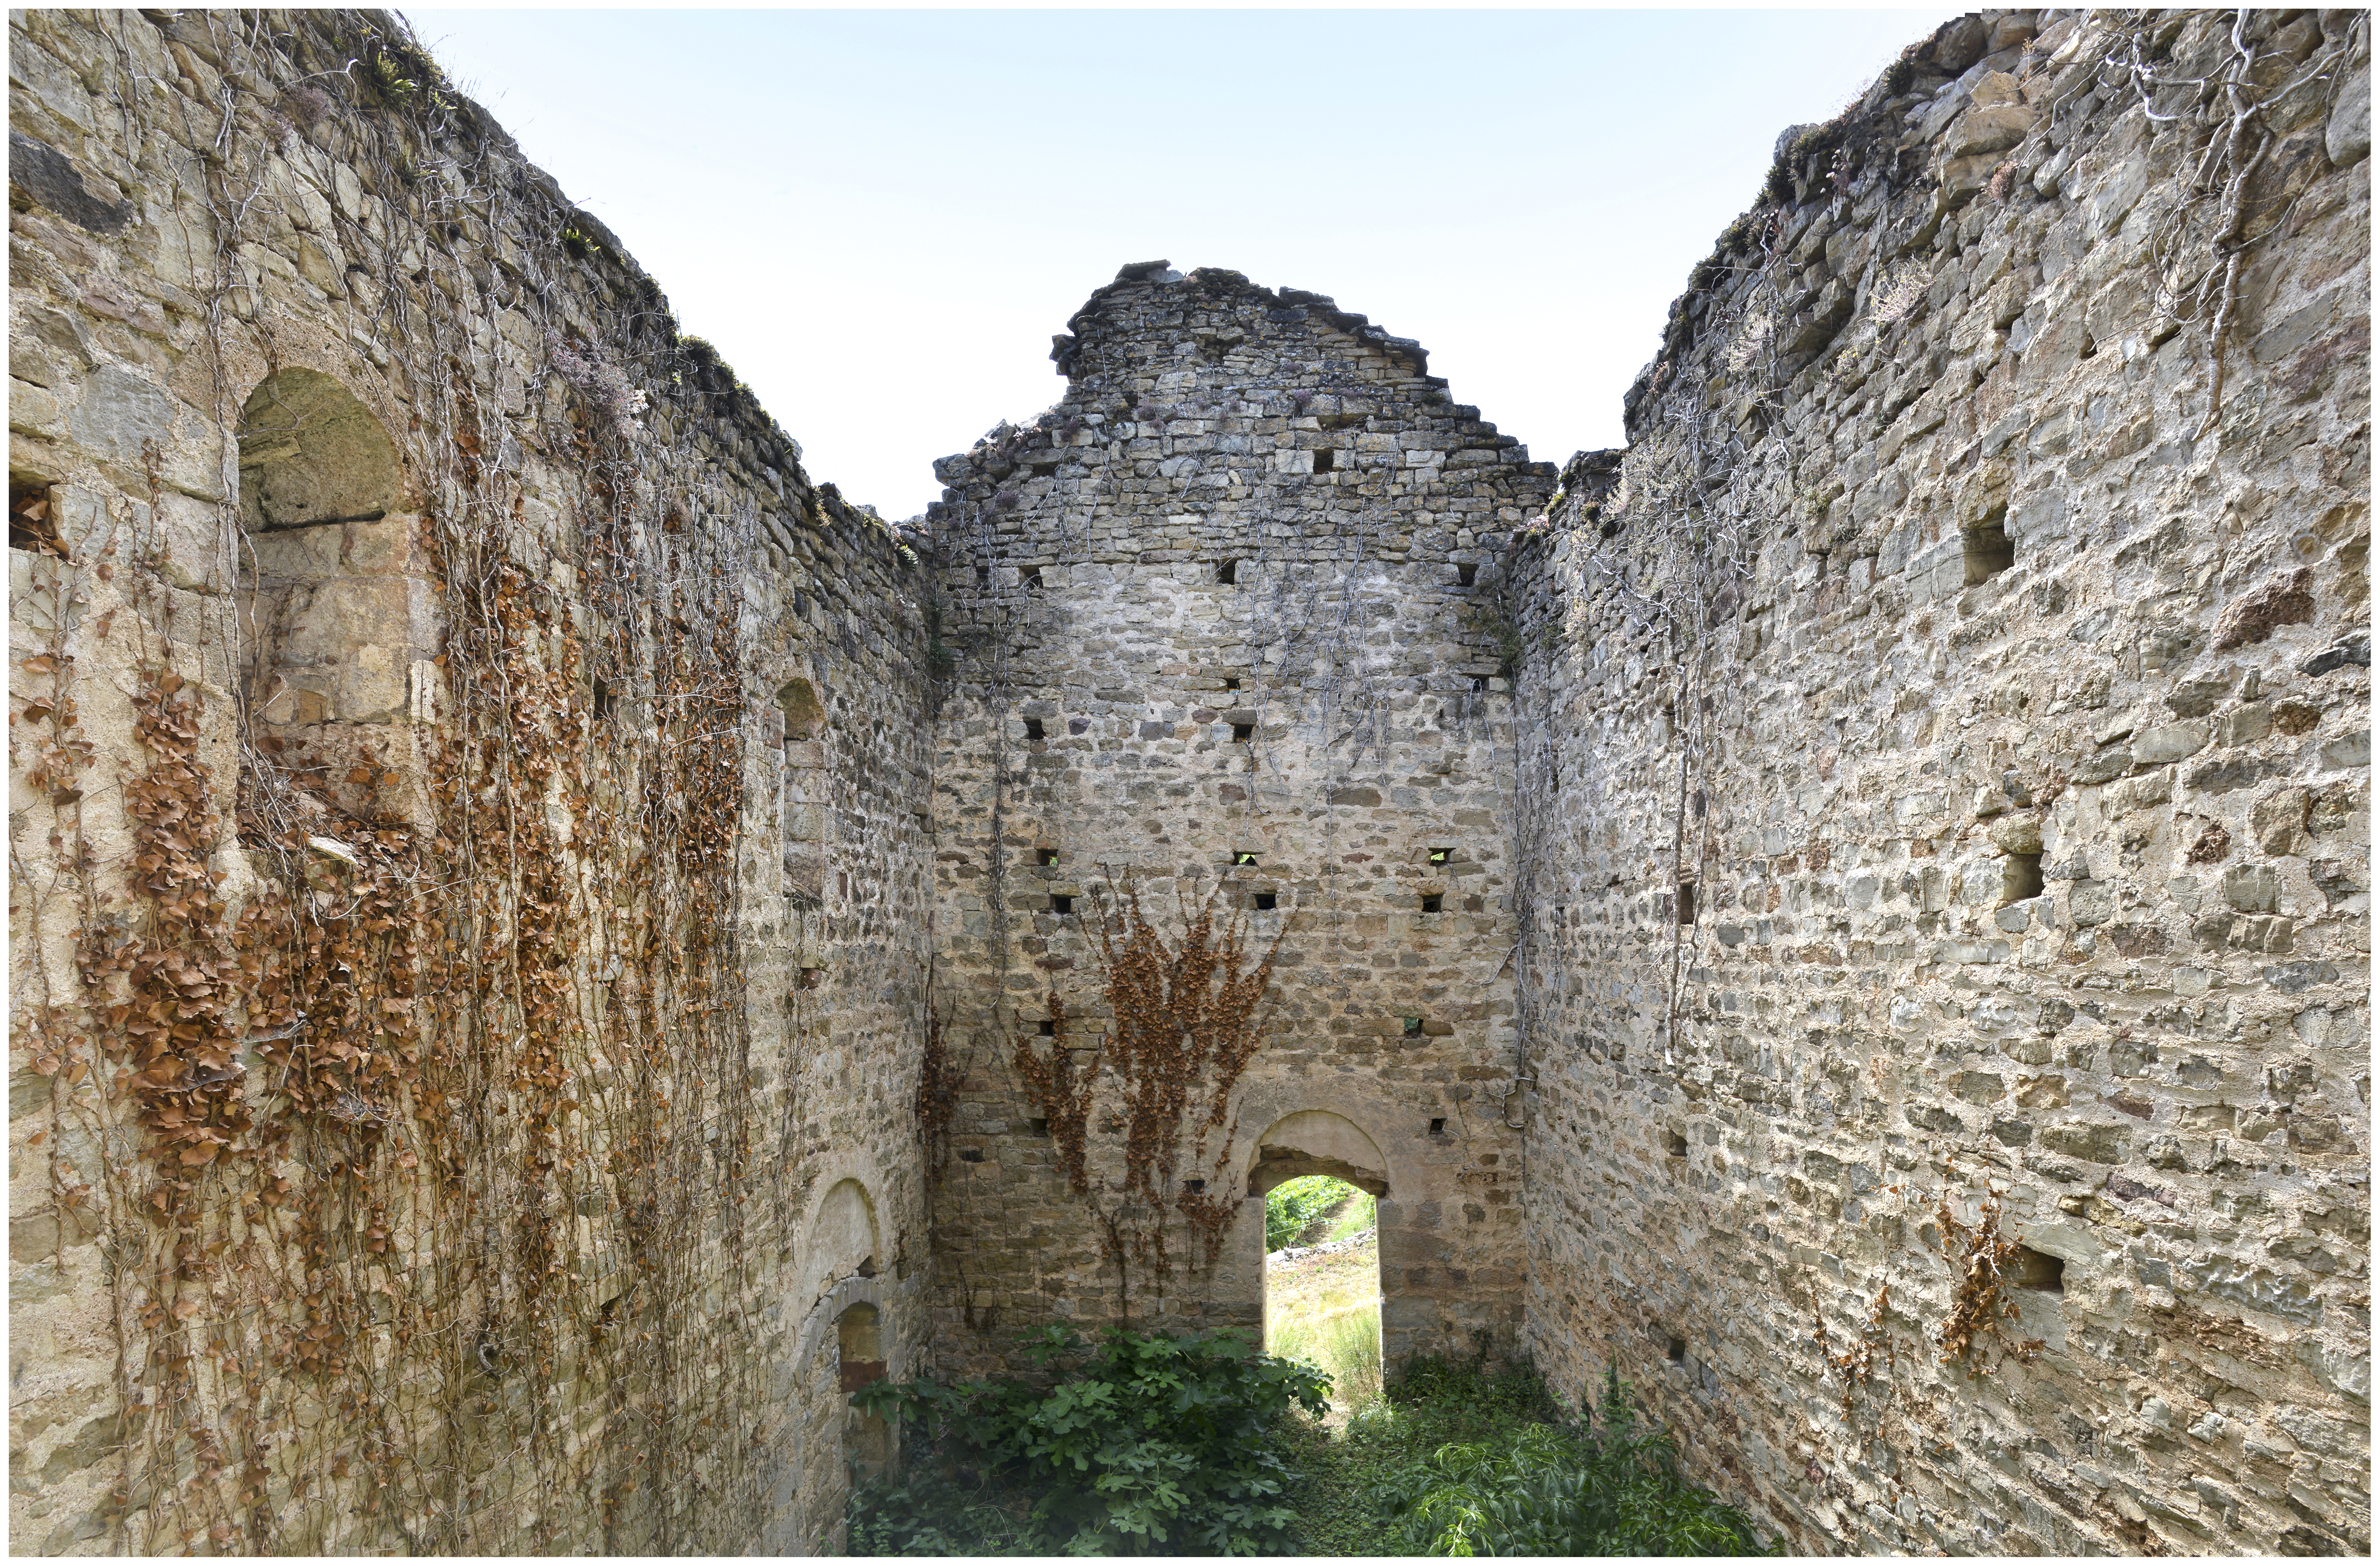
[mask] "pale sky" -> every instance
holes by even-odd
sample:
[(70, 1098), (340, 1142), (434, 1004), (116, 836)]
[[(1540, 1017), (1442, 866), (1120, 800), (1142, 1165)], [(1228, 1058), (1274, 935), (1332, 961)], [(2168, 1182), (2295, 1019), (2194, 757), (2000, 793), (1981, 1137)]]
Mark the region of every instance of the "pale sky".
[(663, 288), (685, 331), (707, 338), (804, 449), (807, 469), (898, 520), (940, 496), (929, 466), (1004, 419), (1029, 419), (1064, 389), (1046, 354), (1069, 316), (1126, 261), (1231, 267), (1264, 285), (1314, 289), (1430, 350), (1430, 370), (1542, 461), (1621, 442), (1621, 396), (1657, 347), (1669, 305), (1720, 232), (1755, 200), (1780, 128), (1828, 118), (1949, 11), (436, 11), (407, 12), (421, 40), (575, 200), (610, 226)]

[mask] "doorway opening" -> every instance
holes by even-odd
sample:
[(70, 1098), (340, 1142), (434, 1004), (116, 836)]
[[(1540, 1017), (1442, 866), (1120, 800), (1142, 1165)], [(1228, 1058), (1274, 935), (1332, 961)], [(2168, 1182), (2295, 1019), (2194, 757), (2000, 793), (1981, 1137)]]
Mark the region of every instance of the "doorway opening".
[(1269, 1353), (1312, 1366), (1332, 1378), (1329, 1424), (1338, 1427), (1380, 1395), (1382, 1364), (1380, 1317), (1382, 1295), (1376, 1196), (1330, 1174), (1305, 1174), (1283, 1181), (1266, 1194), (1265, 1347)]

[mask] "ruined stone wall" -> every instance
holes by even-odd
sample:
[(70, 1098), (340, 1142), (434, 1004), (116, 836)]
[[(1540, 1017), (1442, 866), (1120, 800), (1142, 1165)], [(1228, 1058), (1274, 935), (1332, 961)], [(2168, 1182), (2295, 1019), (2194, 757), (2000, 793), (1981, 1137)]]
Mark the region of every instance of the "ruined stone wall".
[[(1262, 1310), (1262, 1191), (1292, 1172), (1338, 1171), (1386, 1193), (1379, 1205), (1388, 1354), (1470, 1349), (1476, 1331), (1509, 1348), (1519, 1320), (1518, 1139), (1500, 1113), (1512, 1082), (1512, 728), (1496, 562), (1512, 529), (1542, 508), (1553, 474), (1426, 375), (1422, 350), (1316, 296), (1156, 263), (1128, 267), (1077, 314), (1053, 353), (1069, 388), (1055, 407), (937, 465), (945, 498), (930, 514), (941, 564), (938, 654), (952, 675), (937, 729), (937, 1051), (924, 1097), (937, 1156), (937, 1345), (946, 1372), (1002, 1364), (1019, 1331), (1051, 1321), (1257, 1326)], [(1132, 1023), (1164, 1011), (1160, 994), (1111, 1003), (1135, 895), (1155, 940), (1178, 955), (1201, 907), (1240, 941), (1224, 974), (1270, 973), (1245, 1061), (1136, 1065)], [(1135, 1082), (1179, 1103), (1135, 1117)]]
[[(380, 13), (26, 12), (11, 15), (11, 1546), (20, 1551), (791, 1549), (832, 1543), (845, 1484), (845, 1380), (914, 1369), (923, 1348), (924, 1185), (910, 1103), (923, 1048), (926, 789), (923, 578), (899, 539), (803, 473), (797, 449), (698, 341), (681, 339), (654, 285)], [(838, 1332), (856, 1306), (878, 1313), (874, 1336)]]
[(1533, 595), (1520, 699), (1528, 944), (1520, 1002), (1531, 1059), (1528, 1342), (1568, 1393), (1613, 1366), (1680, 1435), (1689, 1467), (1810, 1551), (2364, 1551), (2369, 1548), (2368, 32), (2362, 13), (1983, 13), (1917, 46), (1839, 122), (1788, 132), (1768, 189), (1696, 275), (1631, 404), (1626, 458), (1575, 462), (1548, 527), (1515, 556)]

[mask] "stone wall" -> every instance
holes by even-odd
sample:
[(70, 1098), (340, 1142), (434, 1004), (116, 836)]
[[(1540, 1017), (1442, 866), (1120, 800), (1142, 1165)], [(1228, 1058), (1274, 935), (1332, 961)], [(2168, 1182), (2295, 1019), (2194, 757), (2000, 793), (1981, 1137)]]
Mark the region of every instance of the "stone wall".
[[(1949, 24), (1831, 125), (1787, 132), (1768, 190), (1695, 276), (1630, 405), (1629, 452), (1574, 463), (1550, 523), (1515, 555), (1531, 601), (1521, 698), (1523, 822), (1546, 846), (1524, 856), (1531, 1115), (1528, 1343), (1566, 1392), (1614, 1366), (1680, 1434), (1689, 1466), (1811, 1552), (2365, 1551), (2369, 1548), (2368, 30), (2360, 12), (2221, 14), (1983, 13)], [(2226, 104), (2254, 106), (2235, 143)]]
[(679, 338), (659, 290), (381, 13), (22, 12), (11, 16), (11, 1532), (18, 1550), (777, 1550), (831, 1544), (841, 1523), (852, 1307), (880, 1312), (871, 1365), (908, 1375), (924, 1351), (925, 1195), (911, 1103), (923, 1048), (928, 747), (921, 572), (897, 536), (804, 474), (797, 448), (698, 341)]
[[(1386, 1351), (1468, 1350), (1475, 1331), (1509, 1347), (1519, 1323), (1519, 1138), (1500, 1114), (1512, 1084), (1512, 724), (1495, 564), (1512, 530), (1542, 509), (1553, 475), (1427, 375), (1424, 352), (1317, 296), (1159, 262), (1128, 266), (1076, 315), (1052, 354), (1069, 387), (1050, 410), (936, 465), (945, 497), (930, 513), (941, 565), (941, 652), (953, 674), (937, 730), (938, 1028), (944, 1061), (937, 1209), (937, 1346), (949, 1371), (1002, 1363), (1018, 1331), (1050, 1321), (1257, 1325), (1262, 1299), (1263, 1191), (1295, 1171), (1338, 1171), (1379, 1191)], [(1111, 1002), (1132, 896), (1176, 953), (1198, 908), (1244, 942), (1226, 973), (1273, 961), (1243, 1070), (1195, 1062), (1179, 1073), (1180, 1117), (1135, 1118), (1134, 1083), (1158, 1083), (1124, 1035), (1160, 999)], [(1130, 1173), (1175, 1143), (1174, 1166), (1136, 1185)]]

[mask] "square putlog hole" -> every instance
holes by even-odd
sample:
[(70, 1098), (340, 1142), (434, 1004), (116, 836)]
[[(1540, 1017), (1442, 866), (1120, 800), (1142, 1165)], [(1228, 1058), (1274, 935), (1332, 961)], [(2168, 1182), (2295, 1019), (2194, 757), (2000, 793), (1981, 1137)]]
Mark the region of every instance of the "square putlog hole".
[(1038, 1036), (1044, 1038), (1056, 1038), (1058, 1033), (1057, 1024), (1054, 1019), (1043, 1019), (1037, 1023)]
[(1277, 893), (1270, 892), (1260, 892), (1253, 894), (1251, 901), (1252, 908), (1257, 911), (1271, 911), (1277, 908)]
[(1443, 894), (1424, 894), (1420, 900), (1420, 912), (1427, 914), (1436, 914), (1442, 911)]
[(1971, 588), (2011, 567), (2014, 562), (2014, 547), (2005, 529), (2005, 508), (1996, 512), (1980, 527), (1963, 530), (1964, 560), (1964, 585)]
[(1033, 1118), (1028, 1123), (1028, 1134), (1033, 1137), (1047, 1138), (1050, 1135), (1049, 1121), (1045, 1118)]
[(1682, 1366), (1685, 1364), (1687, 1354), (1687, 1345), (1685, 1340), (1680, 1337), (1671, 1336), (1667, 1339), (1666, 1356), (1669, 1363)]
[(1232, 742), (1244, 744), (1252, 742), (1256, 726), (1252, 723), (1232, 723)]
[(1052, 894), (1050, 901), (1050, 910), (1053, 914), (1061, 916), (1070, 916), (1074, 911), (1074, 900), (1072, 896)]
[(1040, 847), (1036, 850), (1036, 863), (1042, 867), (1055, 867), (1059, 862), (1059, 851), (1050, 847)]
[(2010, 853), (2003, 863), (2001, 904), (2005, 905), (2042, 895), (2046, 885), (2042, 866), (2042, 855), (2038, 853), (2028, 854)]
[(9, 548), (66, 558), (67, 553), (59, 537), (55, 516), (55, 498), (50, 485), (11, 480)]
[(1418, 1037), (1423, 1034), (1425, 1023), (1421, 1016), (1407, 1016), (1402, 1019), (1402, 1034), (1406, 1037)]
[(1028, 742), (1037, 742), (1045, 739), (1045, 730), (1043, 721), (1037, 718), (1028, 718), (1024, 721), (1026, 737)]
[(1335, 451), (1327, 448), (1315, 450), (1314, 456), (1313, 472), (1318, 475), (1331, 473), (1335, 468)]
[(1687, 1138), (1682, 1134), (1672, 1132), (1664, 1134), (1663, 1141), (1667, 1157), (1682, 1158), (1687, 1156), (1689, 1149)]
[(1469, 589), (1476, 584), (1477, 564), (1469, 563), (1458, 564), (1458, 586)]
[(1219, 585), (1237, 585), (1237, 573), (1240, 564), (1236, 559), (1223, 560), (1217, 567), (1215, 579)]
[(2003, 1271), (2004, 1278), (2013, 1287), (2063, 1295), (2064, 1260), (2020, 1244), (2014, 1247), (2014, 1256)]

